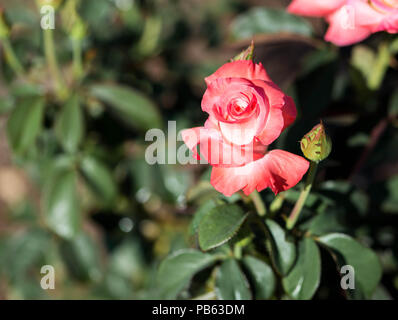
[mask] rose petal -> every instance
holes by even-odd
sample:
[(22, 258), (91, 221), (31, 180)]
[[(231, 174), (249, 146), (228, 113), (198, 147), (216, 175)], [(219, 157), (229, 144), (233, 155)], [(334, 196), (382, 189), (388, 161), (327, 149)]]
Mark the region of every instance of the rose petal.
[(373, 31), (377, 26), (380, 20), (379, 15), (375, 10), (369, 12), (369, 5), (362, 3), (354, 4), (356, 5), (350, 5), (344, 6), (328, 17), (330, 25), (324, 39), (333, 43), (339, 46), (344, 46), (353, 44), (361, 41), (371, 35)]
[(260, 159), (241, 167), (233, 167), (227, 168), (213, 167), (211, 177), (211, 183), (215, 189), (227, 196), (230, 196), (241, 189), (247, 196), (255, 190), (260, 191), (268, 187), (270, 187), (275, 194), (288, 189), (296, 185), (307, 171), (310, 163), (302, 157), (296, 155), (282, 150), (273, 150)]
[[(245, 145), (237, 145), (224, 140), (219, 130), (210, 128), (200, 127), (195, 127), (197, 128), (186, 129), (181, 132), (183, 140), (190, 150), (191, 149), (195, 158), (199, 160), (201, 154), (209, 164), (213, 166), (228, 167), (234, 167), (241, 166), (261, 158), (265, 154), (266, 146), (254, 140), (250, 143)], [(200, 148), (200, 156), (197, 152), (196, 147), (198, 144)], [(209, 126), (209, 122), (205, 123)]]
[(219, 122), (220, 129), (223, 136), (226, 140), (234, 144), (240, 145), (244, 145), (248, 144), (252, 142), (255, 136), (257, 129), (257, 121), (256, 117), (252, 117), (249, 121), (242, 123), (235, 123)]
[(330, 14), (334, 11), (340, 8), (347, 0), (295, 0), (288, 6), (288, 12), (299, 15), (310, 16), (322, 17)]
[(263, 124), (258, 126), (257, 136), (263, 144), (268, 145), (277, 139), (283, 130), (295, 120), (297, 113), (293, 99), (285, 95), (278, 86), (273, 83), (264, 81), (252, 81), (257, 87), (261, 87), (269, 102), (269, 113), (264, 121), (259, 120), (258, 122)]
[(297, 110), (294, 101), (291, 97), (287, 96), (285, 98), (285, 103), (283, 107), (282, 106), (282, 110), (284, 121), (284, 127), (282, 131), (289, 126), (294, 122), (297, 116)]

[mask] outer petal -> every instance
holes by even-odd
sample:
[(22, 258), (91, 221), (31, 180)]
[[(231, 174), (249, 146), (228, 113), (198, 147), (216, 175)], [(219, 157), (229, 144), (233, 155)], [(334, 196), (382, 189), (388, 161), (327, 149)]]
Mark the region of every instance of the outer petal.
[(254, 161), (263, 157), (267, 147), (256, 141), (253, 139), (252, 143), (240, 146), (230, 143), (223, 139), (223, 137), (218, 129), (211, 128), (211, 123), (207, 121), (207, 127), (198, 127), (184, 130), (181, 132), (183, 140), (189, 149), (191, 149), (195, 158), (199, 160), (200, 156), (197, 152), (196, 148), (198, 144), (200, 148), (200, 154), (204, 157), (207, 162), (213, 166), (228, 167), (234, 167), (241, 166)]
[(374, 32), (378, 31), (378, 27), (383, 19), (384, 14), (380, 12), (367, 3), (367, 1), (350, 0), (347, 5), (344, 6), (328, 17), (328, 19), (330, 26), (326, 35), (325, 39), (334, 43), (340, 46), (350, 45), (351, 44), (362, 41)]
[(291, 124), (295, 120), (297, 113), (293, 99), (285, 95), (278, 86), (271, 82), (261, 81), (253, 81), (256, 86), (262, 87), (269, 102), (269, 113), (266, 120), (263, 125), (258, 131), (257, 136), (263, 144), (268, 145), (278, 138), (282, 131)]
[(230, 196), (241, 189), (247, 195), (255, 190), (260, 191), (268, 187), (270, 187), (275, 194), (288, 189), (296, 185), (307, 171), (309, 166), (309, 162), (303, 158), (294, 154), (280, 150), (273, 150), (260, 159), (241, 167), (235, 167), (225, 168), (215, 167), (212, 169), (211, 182), (215, 189), (227, 196)]
[(397, 33), (398, 31), (398, 12), (395, 12), (384, 19), (380, 24), (377, 29), (377, 31), (384, 31), (384, 30), (390, 33)]
[(265, 145), (269, 145), (279, 137), (284, 127), (284, 122), (282, 109), (282, 105), (275, 106), (270, 106), (270, 108), (267, 120), (261, 131), (258, 133), (257, 138)]
[(221, 78), (242, 78), (250, 80), (256, 80), (256, 79), (260, 80), (271, 81), (269, 77), (261, 63), (257, 64), (250, 60), (239, 60), (234, 62), (226, 63), (221, 67), (214, 73), (205, 79), (207, 86), (216, 79)]
[(312, 16), (320, 17), (325, 16), (330, 14), (334, 11), (340, 8), (347, 0), (295, 0), (288, 6), (288, 12), (299, 15)]
[(359, 1), (351, 0), (346, 7), (346, 11), (347, 11), (353, 15), (353, 19), (356, 25), (361, 26), (366, 26), (370, 28), (374, 32), (385, 16), (385, 14), (381, 12), (376, 9), (366, 1)]
[(353, 44), (361, 41), (368, 37), (372, 33), (370, 27), (366, 26), (362, 26), (355, 23), (355, 14), (351, 17), (349, 17), (353, 14), (348, 13), (347, 8), (343, 7), (335, 13), (328, 18), (330, 25), (327, 32), (325, 36), (325, 40), (333, 43), (339, 46), (345, 46)]

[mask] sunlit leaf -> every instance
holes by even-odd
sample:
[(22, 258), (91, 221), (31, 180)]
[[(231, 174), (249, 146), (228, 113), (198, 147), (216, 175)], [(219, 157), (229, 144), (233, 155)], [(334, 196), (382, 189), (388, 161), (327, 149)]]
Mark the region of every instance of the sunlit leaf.
[(43, 205), (45, 221), (50, 228), (61, 237), (69, 239), (74, 237), (80, 229), (81, 223), (81, 215), (78, 194), (77, 195), (76, 175), (73, 170), (64, 168), (55, 168), (48, 178), (44, 186), (43, 199), (42, 201)]
[(283, 275), (287, 274), (290, 270), (295, 262), (296, 256), (296, 248), (294, 243), (289, 239), (288, 240), (285, 232), (275, 221), (267, 219), (266, 224), (269, 231), (270, 239), (271, 255), (272, 261), (275, 266), (279, 272)]
[(283, 286), (287, 293), (293, 298), (303, 300), (311, 299), (319, 286), (321, 271), (321, 263), (319, 250), (313, 239), (308, 238), (304, 238), (299, 242), (298, 249), (298, 256), (297, 261), (292, 269), (287, 276), (283, 278)]
[(184, 249), (176, 252), (165, 259), (160, 265), (157, 278), (158, 287), (158, 294), (163, 299), (175, 299), (182, 290), (188, 286), (193, 275), (214, 263), (217, 258), (212, 255), (203, 253), (199, 251), (188, 249)]
[(262, 261), (254, 257), (250, 256), (245, 256), (243, 259), (243, 263), (247, 271), (249, 278), (253, 284), (256, 299), (269, 299), (273, 295), (276, 285), (276, 278), (272, 269), (269, 265)]
[(83, 176), (89, 186), (100, 198), (102, 200), (107, 203), (111, 202), (115, 199), (117, 192), (117, 187), (111, 172), (107, 166), (99, 160), (91, 156), (84, 156), (80, 164), (80, 168), (83, 174)]
[(76, 152), (80, 143), (81, 143), (84, 133), (84, 123), (83, 114), (79, 102), (79, 98), (77, 95), (73, 95), (71, 99), (63, 106), (61, 111), (59, 115), (56, 122), (55, 132), (58, 140), (66, 151), (71, 152)]
[(79, 280), (84, 281), (98, 281), (101, 275), (98, 248), (91, 237), (88, 234), (80, 233), (72, 239), (68, 241), (62, 242), (60, 247), (63, 259), (72, 275)]
[(249, 289), (249, 285), (247, 280), (241, 270), (236, 260), (232, 259), (227, 259), (222, 263), (217, 272), (216, 281), (216, 293), (218, 298), (224, 300), (247, 300), (251, 299), (251, 293)]
[(199, 236), (199, 244), (202, 250), (209, 250), (221, 245), (231, 239), (236, 233), (245, 220), (247, 215), (239, 206), (231, 204), (232, 205), (220, 205), (210, 210), (202, 219), (199, 224), (198, 234)]
[(44, 104), (44, 100), (40, 98), (26, 98), (16, 107), (13, 110), (8, 121), (7, 130), (8, 137), (13, 151), (17, 153), (22, 153), (28, 149), (35, 141), (41, 129), (43, 118)]
[(122, 120), (136, 128), (143, 130), (147, 130), (153, 128), (160, 128), (162, 124), (162, 120), (157, 108), (151, 100), (140, 92), (132, 88), (120, 85), (98, 84), (91, 87), (91, 92), (94, 96), (108, 104), (111, 107), (118, 113)]
[(362, 293), (368, 298), (371, 296), (380, 280), (382, 271), (380, 263), (376, 254), (370, 249), (365, 247), (352, 238), (344, 234), (336, 233), (330, 233), (332, 234), (325, 235), (319, 238), (318, 241), (323, 244), (335, 253), (337, 254), (337, 261), (340, 266), (346, 265), (350, 265), (354, 268), (355, 274), (355, 281), (356, 287), (354, 291), (364, 292)]

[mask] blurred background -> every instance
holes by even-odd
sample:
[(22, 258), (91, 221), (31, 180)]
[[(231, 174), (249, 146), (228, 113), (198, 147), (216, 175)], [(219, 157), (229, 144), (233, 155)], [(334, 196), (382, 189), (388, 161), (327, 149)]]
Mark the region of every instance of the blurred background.
[[(1, 20), (0, 27), (1, 53), (0, 78), (0, 299), (157, 299), (156, 269), (160, 261), (171, 252), (190, 246), (189, 224), (197, 206), (209, 197), (219, 196), (209, 183), (209, 168), (204, 165), (150, 165), (145, 162), (145, 134), (148, 129), (161, 128), (167, 132), (167, 120), (176, 120), (178, 130), (203, 124), (207, 116), (200, 110), (200, 102), (206, 86), (203, 79), (255, 40), (254, 60), (263, 63), (273, 81), (295, 100), (299, 114), (295, 123), (271, 146), (301, 154), (298, 142), (322, 117), (333, 141), (333, 152), (320, 167), (315, 188), (306, 210), (327, 215), (319, 227), (347, 232), (376, 251), (383, 265), (383, 277), (373, 299), (392, 299), (398, 297), (398, 85), (397, 36), (380, 33), (355, 46), (338, 48), (322, 40), (327, 27), (322, 19), (305, 19), (284, 12), (290, 1), (254, 0), (82, 0), (48, 1), (56, 7), (54, 31), (45, 31), (40, 27), (44, 14), (33, 0), (0, 0)], [(332, 259), (322, 251), (322, 281), (314, 299), (342, 299), (339, 277)], [(53, 265), (56, 271), (55, 290), (43, 290), (40, 286), (42, 265)], [(298, 196), (298, 188), (286, 192), (282, 214), (286, 214)], [(261, 193), (268, 205), (274, 196), (269, 189)]]

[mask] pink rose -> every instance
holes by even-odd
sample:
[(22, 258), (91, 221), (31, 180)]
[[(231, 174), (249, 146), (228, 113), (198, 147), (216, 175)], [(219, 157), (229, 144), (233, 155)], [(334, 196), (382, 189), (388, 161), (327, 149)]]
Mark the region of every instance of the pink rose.
[(390, 33), (398, 33), (398, 0), (294, 0), (287, 9), (290, 13), (307, 16), (323, 17), (328, 21), (330, 25), (325, 37), (326, 40), (341, 46), (349, 45), (363, 40), (373, 33), (380, 31), (386, 31)]
[(282, 131), (294, 121), (296, 116), (296, 110), (293, 100), (287, 96), (271, 81), (262, 65), (242, 60), (225, 64), (212, 75), (206, 78), (207, 89), (202, 99), (202, 110), (210, 114), (204, 126), (183, 130), (182, 135), (184, 141), (198, 159), (200, 158), (196, 151), (196, 146), (199, 145), (201, 154), (213, 168), (211, 176), (211, 184), (220, 192), (228, 196), (240, 190), (248, 195), (256, 189), (260, 191), (267, 187), (271, 188), (275, 194), (293, 187), (299, 182), (309, 167), (309, 163), (302, 157), (280, 150), (274, 150), (267, 152), (268, 145), (278, 138)]

